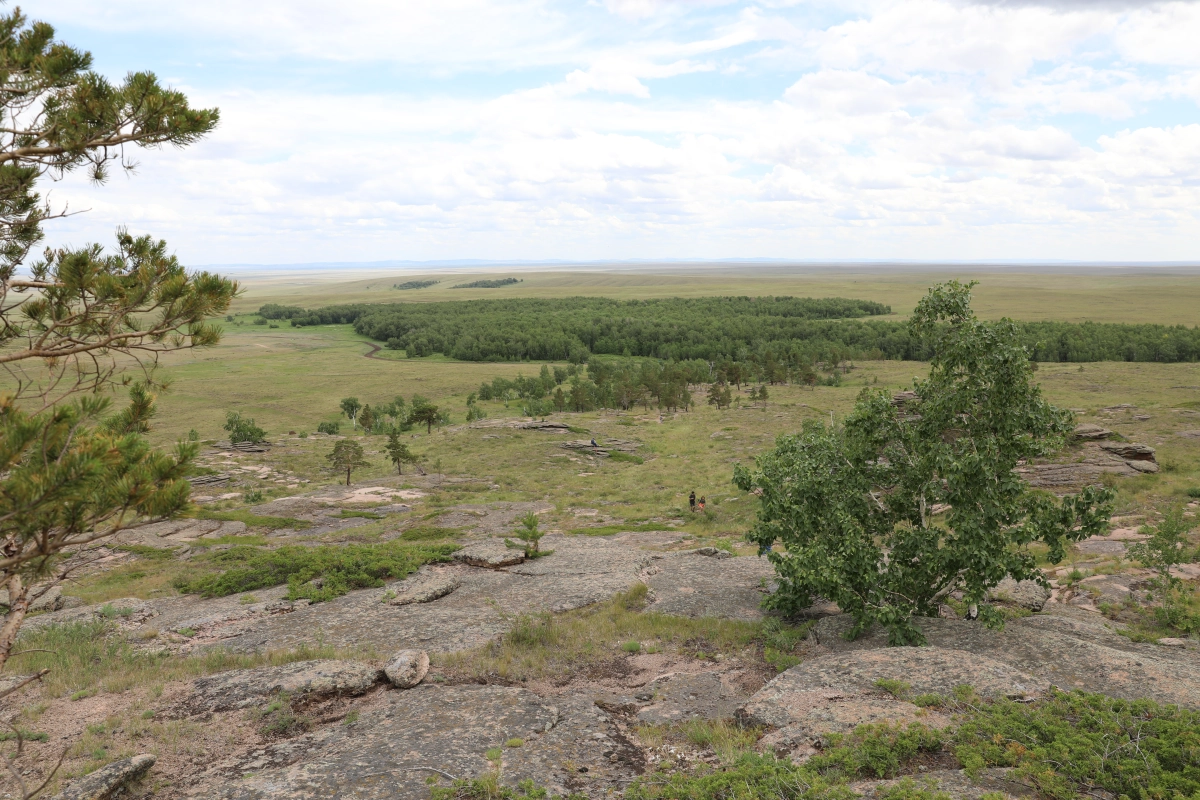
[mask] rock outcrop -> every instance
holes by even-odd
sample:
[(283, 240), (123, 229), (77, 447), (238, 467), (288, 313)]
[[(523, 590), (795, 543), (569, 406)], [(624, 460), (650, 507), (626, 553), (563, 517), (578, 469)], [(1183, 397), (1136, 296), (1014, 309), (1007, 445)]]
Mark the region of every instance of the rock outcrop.
[(156, 762), (156, 756), (148, 754), (143, 754), (111, 763), (89, 774), (74, 781), (64, 790), (55, 796), (52, 800), (110, 800), (120, 795), (128, 784), (143, 777)]
[(430, 663), (428, 655), (425, 651), (411, 650), (402, 650), (394, 655), (384, 666), (383, 671), (389, 682), (395, 687), (401, 689), (410, 689), (418, 685), (424, 678), (428, 672)]
[(627, 742), (610, 716), (587, 699), (575, 696), (546, 700), (525, 689), (496, 686), (422, 686), (410, 691), (387, 693), (352, 724), (331, 726), (303, 736), (255, 750), (233, 763), (220, 764), (188, 797), (257, 800), (284, 798), (291, 800), (321, 800), (332, 797), (352, 797), (367, 800), (428, 800), (430, 788), (425, 779), (433, 778), (445, 785), (453, 778), (475, 778), (500, 768), (501, 783), (512, 786), (527, 779), (547, 788), (552, 795), (582, 793), (595, 797), (624, 787), (642, 769), (639, 752)]
[(217, 712), (248, 708), (260, 704), (264, 699), (282, 694), (305, 699), (321, 699), (334, 696), (351, 696), (360, 695), (371, 689), (379, 680), (380, 670), (365, 664), (333, 660), (315, 660), (294, 663), (276, 667), (267, 667), (245, 670), (236, 670), (194, 680), (191, 695), (185, 700), (185, 707), (190, 713)]

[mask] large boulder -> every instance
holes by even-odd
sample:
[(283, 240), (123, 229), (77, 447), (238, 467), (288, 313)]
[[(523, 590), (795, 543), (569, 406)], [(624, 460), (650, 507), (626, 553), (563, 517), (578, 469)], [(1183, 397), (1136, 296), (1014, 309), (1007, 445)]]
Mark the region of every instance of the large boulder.
[(461, 584), (458, 578), (453, 576), (420, 575), (413, 579), (404, 581), (399, 587), (397, 595), (388, 602), (392, 605), (399, 606), (420, 603), (428, 603), (446, 596), (458, 589)]
[(1015, 581), (1008, 576), (989, 592), (993, 600), (1014, 605), (1033, 611), (1041, 611), (1050, 596), (1050, 591), (1033, 580)]
[(415, 650), (402, 650), (394, 655), (384, 667), (383, 672), (391, 684), (397, 688), (408, 689), (415, 687), (422, 681), (428, 672), (430, 662), (428, 655), (425, 651)]

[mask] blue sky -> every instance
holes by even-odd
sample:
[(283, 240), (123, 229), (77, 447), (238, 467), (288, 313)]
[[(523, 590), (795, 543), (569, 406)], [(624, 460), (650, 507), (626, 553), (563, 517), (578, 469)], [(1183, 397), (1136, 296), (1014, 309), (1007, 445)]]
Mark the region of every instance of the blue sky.
[(46, 0), (22, 6), (29, 15), (54, 24), (63, 40), (93, 52), (97, 69), (113, 78), (147, 68), (203, 105), (221, 108), (221, 128), (191, 149), (138, 152), (139, 171), (96, 187), (75, 175), (52, 187), (51, 201), (85, 213), (51, 224), (52, 245), (110, 241), (118, 224), (165, 238), (188, 264), (400, 260), (662, 258), (1200, 260), (1200, 3), (1061, 0), (1052, 3), (951, 0), (861, 0), (857, 2), (606, 0), (411, 0), (204, 2)]

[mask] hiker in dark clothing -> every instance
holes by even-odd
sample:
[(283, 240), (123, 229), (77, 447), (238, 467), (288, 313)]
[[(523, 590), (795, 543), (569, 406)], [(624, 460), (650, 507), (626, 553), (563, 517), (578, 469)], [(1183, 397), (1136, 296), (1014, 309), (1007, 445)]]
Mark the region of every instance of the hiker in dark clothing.
[(598, 445), (595, 439), (593, 437), (590, 442), (591, 446), (591, 447), (595, 448), (599, 446)]
[(691, 512), (695, 513), (696, 509), (696, 495), (693, 490), (689, 495), (689, 505)]

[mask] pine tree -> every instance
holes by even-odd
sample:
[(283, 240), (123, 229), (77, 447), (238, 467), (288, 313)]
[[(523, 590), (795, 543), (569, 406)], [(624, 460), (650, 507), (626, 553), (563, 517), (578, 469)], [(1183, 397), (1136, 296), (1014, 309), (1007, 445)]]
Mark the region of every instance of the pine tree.
[[(238, 288), (234, 282), (206, 272), (187, 272), (163, 241), (119, 231), (113, 252), (96, 245), (48, 250), (42, 259), (27, 264), (27, 255), (44, 237), (43, 222), (64, 216), (38, 195), (38, 179), (86, 169), (94, 182), (103, 184), (113, 163), (131, 172), (135, 164), (125, 157), (133, 147), (191, 144), (216, 127), (218, 111), (192, 108), (182, 93), (162, 87), (152, 73), (135, 72), (117, 86), (91, 70), (92, 56), (55, 40), (54, 28), (43, 22), (30, 22), (17, 9), (0, 16), (0, 153), (0, 366), (8, 375), (0, 399), (0, 582), (10, 598), (0, 633), (0, 670), (5, 665), (30, 604), (93, 556), (89, 546), (110, 536), (137, 519), (166, 519), (186, 509), (190, 488), (185, 477), (198, 450), (195, 443), (180, 443), (172, 453), (153, 449), (142, 439), (154, 410), (149, 381), (131, 386), (131, 407), (113, 415), (99, 392), (123, 382), (122, 371), (134, 365), (151, 374), (160, 353), (217, 344), (221, 331), (208, 320), (225, 314)], [(34, 676), (0, 691), (3, 698), (40, 676)], [(22, 266), (30, 277), (17, 277)]]
[(351, 470), (371, 465), (366, 459), (362, 446), (353, 440), (342, 440), (335, 443), (333, 450), (326, 457), (332, 468), (338, 471), (345, 470), (346, 474), (346, 486), (351, 485)]

